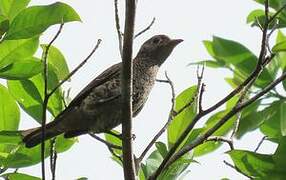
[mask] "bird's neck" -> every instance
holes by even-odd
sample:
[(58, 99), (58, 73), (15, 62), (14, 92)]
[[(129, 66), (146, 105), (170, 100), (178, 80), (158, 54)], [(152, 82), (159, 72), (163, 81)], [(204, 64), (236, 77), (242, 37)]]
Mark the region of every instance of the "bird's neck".
[(137, 74), (143, 74), (149, 76), (147, 77), (151, 77), (155, 80), (157, 74), (159, 69), (159, 65), (158, 65), (154, 63), (151, 62), (155, 62), (154, 60), (146, 59), (139, 58), (141, 59), (135, 58), (134, 61), (133, 65), (133, 69), (134, 71), (138, 71), (139, 73)]

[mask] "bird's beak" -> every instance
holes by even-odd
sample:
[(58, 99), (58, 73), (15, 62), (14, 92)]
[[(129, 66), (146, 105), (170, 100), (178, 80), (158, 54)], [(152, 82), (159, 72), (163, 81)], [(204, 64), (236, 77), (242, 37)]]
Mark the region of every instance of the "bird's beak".
[(183, 39), (172, 39), (170, 42), (171, 45), (174, 46), (178, 45), (179, 43), (183, 42)]

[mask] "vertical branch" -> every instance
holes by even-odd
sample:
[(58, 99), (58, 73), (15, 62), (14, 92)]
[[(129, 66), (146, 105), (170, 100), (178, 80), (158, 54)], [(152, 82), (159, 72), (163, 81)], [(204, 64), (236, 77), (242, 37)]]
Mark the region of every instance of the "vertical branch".
[(121, 81), (122, 103), (122, 124), (123, 146), (123, 164), (124, 174), (125, 180), (135, 180), (135, 169), (133, 153), (132, 144), (132, 82), (133, 78), (132, 61), (132, 50), (134, 34), (135, 13), (136, 11), (136, 0), (126, 0), (125, 24), (124, 33), (123, 51), (122, 58), (122, 66)]
[(119, 15), (118, 8), (118, 0), (114, 0), (115, 14), (115, 18), (116, 28), (118, 39), (119, 50), (121, 58), (122, 58), (122, 34), (120, 28), (121, 30), (120, 25)]
[(47, 46), (44, 51), (42, 57), (44, 69), (43, 68), (44, 82), (44, 99), (42, 107), (42, 125), (41, 123), (42, 133), (41, 152), (41, 156), (42, 180), (45, 180), (45, 143), (46, 127), (45, 129), (46, 121), (46, 115), (47, 117), (46, 111), (48, 104), (49, 97), (48, 94), (48, 64), (47, 59), (49, 51), (49, 50), (51, 46), (60, 34), (64, 24), (62, 23), (59, 28), (59, 29), (56, 34)]
[(57, 179), (55, 178), (56, 174), (56, 164), (57, 158), (56, 143), (56, 138), (53, 138), (50, 142), (50, 147), (51, 145), (50, 150), (50, 168), (52, 175), (52, 180), (53, 180)]

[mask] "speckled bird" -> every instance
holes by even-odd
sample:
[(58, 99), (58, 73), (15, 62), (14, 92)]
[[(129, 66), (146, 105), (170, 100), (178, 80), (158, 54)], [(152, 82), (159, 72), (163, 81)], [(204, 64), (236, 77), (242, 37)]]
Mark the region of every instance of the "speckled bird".
[[(88, 133), (100, 133), (107, 132), (121, 124), (121, 96), (120, 77), (122, 63), (117, 63), (107, 69), (86, 86), (72, 101), (65, 110), (58, 115), (54, 120), (46, 125), (46, 140), (62, 134), (67, 138), (73, 137)], [(133, 97), (132, 95), (133, 117), (134, 117), (141, 111), (146, 101), (155, 82), (156, 76), (160, 67), (165, 61), (177, 45), (184, 40), (178, 39), (171, 39), (165, 35), (157, 35), (144, 42), (133, 61)], [(23, 141), (27, 147), (32, 147), (41, 144), (42, 132), (40, 127), (23, 131)]]

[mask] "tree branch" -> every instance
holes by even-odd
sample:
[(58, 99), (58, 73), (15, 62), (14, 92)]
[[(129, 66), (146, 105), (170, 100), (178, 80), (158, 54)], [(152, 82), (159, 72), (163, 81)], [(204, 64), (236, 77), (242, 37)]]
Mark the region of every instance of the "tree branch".
[(248, 106), (254, 102), (268, 92), (285, 79), (286, 79), (286, 72), (281, 75), (281, 76), (271, 83), (260, 92), (248, 100), (235, 107), (230, 111), (219, 121), (211, 128), (204, 134), (198, 137), (198, 138), (188, 145), (184, 147), (175, 154), (174, 155), (165, 166), (166, 167), (173, 163), (174, 162), (186, 153), (201, 144), (210, 136), (217, 130), (233, 116), (244, 108)]
[(171, 100), (172, 104), (171, 109), (169, 113), (168, 121), (165, 124), (153, 138), (148, 144), (146, 148), (144, 149), (142, 153), (139, 157), (136, 162), (138, 163), (137, 166), (139, 165), (147, 153), (156, 142), (159, 138), (166, 130), (167, 128), (174, 118), (175, 114), (175, 96), (176, 98), (175, 92), (174, 85), (172, 81), (170, 79), (167, 74), (167, 72), (165, 72), (165, 76), (167, 80), (155, 80), (158, 82), (168, 83), (169, 84), (171, 88), (172, 98)]
[(233, 169), (237, 171), (239, 173), (249, 178), (249, 179), (253, 179), (253, 177), (248, 175), (244, 173), (239, 169), (235, 166), (224, 160), (223, 162), (228, 166)]
[(155, 22), (156, 18), (154, 16), (150, 24), (145, 28), (135, 35), (134, 38), (135, 39), (147, 31), (152, 27)]
[(124, 174), (125, 180), (135, 180), (135, 168), (133, 152), (132, 143), (132, 91), (133, 73), (132, 54), (133, 48), (134, 28), (135, 20), (136, 4), (136, 0), (126, 0), (125, 3), (126, 7), (125, 16), (124, 41), (123, 42), (122, 67), (121, 80), (122, 104), (122, 127), (123, 149), (123, 164)]
[(87, 64), (87, 62), (92, 56), (98, 48), (102, 40), (100, 39), (99, 39), (96, 44), (95, 46), (90, 53), (76, 68), (71, 72), (58, 84), (47, 94), (48, 99), (59, 87), (60, 87), (74, 75), (86, 62)]
[(234, 148), (233, 141), (230, 139), (224, 138), (226, 137), (218, 136), (212, 136), (210, 137), (209, 137), (205, 140), (208, 141), (223, 142), (227, 143), (232, 151)]
[(42, 138), (41, 147), (41, 160), (42, 180), (45, 180), (45, 145), (46, 127), (45, 129), (46, 121), (46, 111), (48, 104), (49, 97), (48, 94), (48, 64), (47, 59), (49, 51), (50, 48), (56, 39), (57, 39), (61, 32), (64, 24), (62, 23), (59, 28), (56, 34), (46, 47), (44, 52), (43, 53), (42, 58), (44, 69), (43, 68), (44, 82), (44, 99), (42, 107), (42, 122), (41, 126), (42, 134), (41, 140)]
[(118, 42), (119, 50), (121, 58), (122, 58), (122, 35), (120, 26), (120, 22), (118, 8), (118, 0), (114, 0), (115, 14), (116, 32), (117, 30)]
[[(198, 114), (193, 118), (193, 120), (187, 127), (172, 147), (167, 154), (162, 162), (158, 168), (154, 173), (149, 179), (151, 180), (155, 180), (165, 168), (167, 168), (174, 160), (175, 159), (179, 158), (178, 153), (176, 153), (176, 156), (174, 155), (177, 149), (184, 140), (195, 125), (201, 118), (215, 110), (219, 107), (224, 104), (238, 93), (246, 86), (253, 81), (255, 81), (258, 77), (266, 65), (272, 60), (275, 55), (276, 54), (272, 54), (268, 57), (266, 56), (267, 52), (267, 46), (266, 48), (268, 38), (267, 37), (267, 30), (269, 25), (268, 12), (269, 11), (268, 6), (268, 0), (266, 0), (265, 5), (265, 14), (267, 17), (265, 20), (264, 28), (263, 30), (262, 37), (261, 48), (258, 60), (256, 67), (252, 73), (248, 76), (248, 78), (230, 93), (225, 97), (214, 105)], [(233, 108), (230, 112), (231, 113), (239, 107), (241, 107), (241, 105)], [(201, 143), (208, 137), (212, 134), (210, 134), (204, 139), (200, 139), (203, 140)], [(193, 142), (197, 142), (197, 140), (201, 138), (199, 137)], [(234, 113), (235, 115), (238, 111)], [(179, 152), (183, 151), (181, 149)]]
[(108, 142), (94, 134), (90, 133), (89, 134), (90, 136), (99, 141), (106, 145), (108, 148), (119, 149), (120, 149), (121, 151), (122, 147)]
[(264, 136), (259, 142), (257, 146), (254, 151), (255, 152), (257, 152), (262, 144), (268, 137), (266, 136)]

